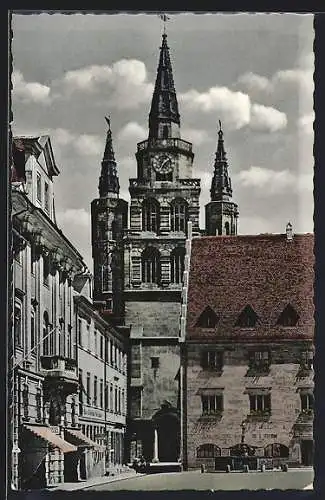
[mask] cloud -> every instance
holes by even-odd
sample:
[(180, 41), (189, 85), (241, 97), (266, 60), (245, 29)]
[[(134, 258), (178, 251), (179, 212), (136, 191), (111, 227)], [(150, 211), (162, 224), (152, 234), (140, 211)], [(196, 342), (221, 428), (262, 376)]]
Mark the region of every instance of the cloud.
[(287, 126), (287, 118), (285, 113), (281, 112), (274, 108), (258, 104), (253, 104), (251, 110), (251, 118), (250, 125), (253, 130), (256, 130), (274, 132), (283, 129)]
[(145, 64), (141, 61), (134, 59), (121, 59), (110, 66), (104, 65), (93, 65), (66, 72), (63, 77), (53, 82), (53, 88), (56, 98), (71, 98), (76, 92), (85, 94), (102, 96), (107, 104), (118, 109), (135, 109), (141, 104), (149, 100), (153, 91), (153, 84), (147, 81), (148, 76)]
[(315, 119), (315, 115), (314, 112), (304, 115), (298, 119), (298, 128), (301, 133), (308, 135), (312, 135), (313, 133), (313, 124)]
[(292, 192), (311, 191), (313, 188), (313, 177), (312, 173), (298, 173), (295, 175), (285, 168), (285, 170), (277, 171), (270, 169), (257, 166), (252, 166), (248, 169), (242, 171), (235, 176), (237, 182), (238, 182), (245, 188), (262, 189), (262, 193), (263, 197), (269, 195), (279, 194), (287, 190)]
[(249, 96), (241, 92), (231, 90), (226, 87), (211, 87), (208, 91), (200, 93), (193, 89), (181, 95), (181, 99), (186, 107), (191, 111), (214, 112), (218, 113), (219, 118), (224, 122), (229, 129), (239, 129), (245, 126), (250, 126), (253, 130), (273, 132), (285, 128), (287, 124), (287, 118), (285, 114), (272, 107), (267, 107), (260, 104), (253, 104)]
[(183, 128), (182, 131), (182, 138), (187, 141), (191, 142), (197, 147), (211, 140), (211, 138), (208, 133), (204, 130), (203, 129), (187, 128)]
[(263, 76), (256, 74), (252, 72), (247, 72), (239, 77), (237, 83), (239, 84), (248, 91), (261, 91), (265, 92), (271, 90), (271, 85), (269, 79)]
[(68, 239), (70, 239), (72, 243), (83, 257), (89, 268), (92, 268), (92, 260), (89, 243), (91, 232), (91, 220), (90, 213), (83, 208), (72, 209), (71, 207), (63, 211), (58, 211), (56, 215), (58, 224), (58, 226), (62, 228), (63, 232)]
[(148, 130), (143, 127), (136, 122), (129, 122), (120, 130), (117, 136), (118, 140), (138, 142), (145, 139), (148, 135)]
[(50, 87), (37, 82), (26, 82), (23, 75), (21, 71), (15, 70), (12, 74), (13, 94), (13, 98), (21, 101), (25, 103), (29, 103), (48, 104), (51, 102), (50, 95)]
[(233, 128), (238, 129), (249, 123), (250, 119), (250, 99), (248, 95), (241, 92), (235, 92), (225, 87), (221, 87), (215, 86), (201, 93), (194, 89), (180, 95), (180, 100), (188, 110), (208, 112), (217, 111), (220, 119), (233, 127)]
[(103, 151), (104, 146), (102, 138), (96, 135), (88, 134), (83, 134), (79, 135), (72, 132), (66, 129), (60, 128), (48, 130), (49, 135), (50, 135), (54, 145), (64, 147), (68, 147), (73, 148), (78, 155), (95, 156), (99, 154)]

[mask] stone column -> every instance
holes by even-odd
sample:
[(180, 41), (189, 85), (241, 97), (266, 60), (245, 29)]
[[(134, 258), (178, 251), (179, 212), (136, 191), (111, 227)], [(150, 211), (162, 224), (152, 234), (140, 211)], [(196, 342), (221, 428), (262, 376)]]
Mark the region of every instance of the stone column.
[(157, 463), (159, 462), (158, 445), (158, 432), (156, 428), (154, 430), (154, 450), (153, 463)]

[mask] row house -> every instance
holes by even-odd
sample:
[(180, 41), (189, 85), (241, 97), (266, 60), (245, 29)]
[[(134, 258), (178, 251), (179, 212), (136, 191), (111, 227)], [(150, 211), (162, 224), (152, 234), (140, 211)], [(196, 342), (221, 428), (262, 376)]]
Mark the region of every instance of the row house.
[[(121, 454), (115, 451), (117, 446), (123, 449), (121, 431), (124, 427), (122, 411), (117, 418), (118, 435), (109, 446), (103, 430), (112, 419), (99, 419), (89, 410), (88, 420), (79, 423), (80, 401), (83, 385), (80, 386), (79, 369), (89, 372), (94, 384), (97, 376), (96, 370), (103, 373), (98, 356), (93, 364), (82, 353), (80, 323), (86, 315), (90, 324), (96, 324), (95, 330), (87, 345), (87, 354), (100, 356), (103, 338), (115, 339), (112, 343), (118, 360), (112, 374), (107, 370), (107, 380), (114, 380), (115, 368), (119, 378), (118, 395), (126, 397), (121, 366), (125, 366), (123, 335), (113, 331), (92, 307), (92, 279), (82, 257), (57, 226), (55, 215), (53, 177), (59, 174), (54, 158), (49, 136), (31, 138), (23, 137), (13, 139), (12, 186), (13, 276), (13, 310), (12, 333), (13, 358), (12, 461), (12, 484), (16, 489), (36, 488), (59, 484), (64, 481), (72, 481), (106, 472), (106, 448), (113, 449), (112, 462), (116, 464), (122, 463)], [(103, 375), (98, 375), (98, 391), (100, 391), (100, 382)], [(94, 394), (92, 403), (98, 407)], [(97, 327), (100, 332), (95, 342)], [(79, 318), (79, 311), (85, 311)]]
[(286, 234), (274, 235), (206, 237), (192, 240), (188, 287), (185, 291), (184, 311), (181, 340), (183, 406), (182, 413), (183, 438), (182, 443), (183, 463), (186, 468), (195, 468), (203, 463), (208, 467), (225, 469), (232, 456), (246, 455), (272, 459), (274, 464), (284, 461), (294, 466), (311, 465), (313, 458), (313, 359), (314, 311), (313, 302), (314, 260), (313, 251), (314, 239), (312, 234), (293, 234), (289, 223)]

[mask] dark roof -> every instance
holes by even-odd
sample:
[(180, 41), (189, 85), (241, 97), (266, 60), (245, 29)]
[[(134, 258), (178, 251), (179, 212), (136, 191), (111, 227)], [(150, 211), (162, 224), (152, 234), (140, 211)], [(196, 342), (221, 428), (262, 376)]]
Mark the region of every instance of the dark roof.
[[(313, 249), (314, 243), (314, 234), (295, 234), (292, 241), (287, 241), (286, 235), (280, 234), (250, 236), (221, 236), (194, 238), (192, 242), (188, 296), (187, 323), (187, 340), (214, 341), (225, 339), (247, 340), (262, 339), (292, 339), (299, 338), (312, 339), (314, 331), (313, 307), (314, 257)], [(297, 327), (284, 327), (277, 324), (280, 314), (289, 303), (299, 315)], [(198, 318), (208, 305), (220, 317), (215, 328), (203, 328), (196, 326)], [(255, 328), (244, 328), (235, 326), (239, 316), (247, 305), (251, 306), (258, 318)]]

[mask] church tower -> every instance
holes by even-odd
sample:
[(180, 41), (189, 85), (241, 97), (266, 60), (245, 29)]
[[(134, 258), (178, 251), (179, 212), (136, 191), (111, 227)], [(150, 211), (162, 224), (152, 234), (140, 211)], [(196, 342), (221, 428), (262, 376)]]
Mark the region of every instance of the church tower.
[(237, 204), (232, 201), (232, 191), (231, 180), (228, 171), (228, 163), (224, 145), (223, 132), (221, 126), (221, 122), (219, 121), (218, 141), (217, 150), (215, 155), (214, 170), (210, 191), (211, 201), (205, 206), (206, 222), (206, 235), (237, 235), (237, 223), (239, 214)]
[(91, 204), (92, 230), (92, 252), (94, 268), (94, 303), (103, 314), (111, 316), (117, 323), (122, 324), (122, 318), (124, 313), (123, 300), (123, 232), (127, 227), (128, 206), (127, 202), (119, 198), (119, 180), (113, 147), (110, 120), (106, 118), (108, 129), (104, 154), (101, 166), (101, 172), (99, 180), (99, 198), (93, 200)]
[(150, 110), (148, 138), (138, 143), (136, 155), (137, 176), (130, 179), (129, 190), (131, 198), (130, 211), (130, 227), (125, 242), (125, 282), (124, 291), (126, 324), (132, 324), (130, 340), (131, 346), (130, 381), (131, 455), (142, 453), (148, 460), (153, 460), (155, 428), (158, 436), (158, 457), (160, 461), (176, 461), (179, 457), (179, 395), (177, 378), (179, 367), (179, 324), (187, 226), (188, 221), (192, 222), (193, 235), (199, 235), (199, 208), (200, 180), (192, 177), (193, 154), (191, 143), (181, 138), (180, 117), (166, 32), (163, 33), (156, 79)]

